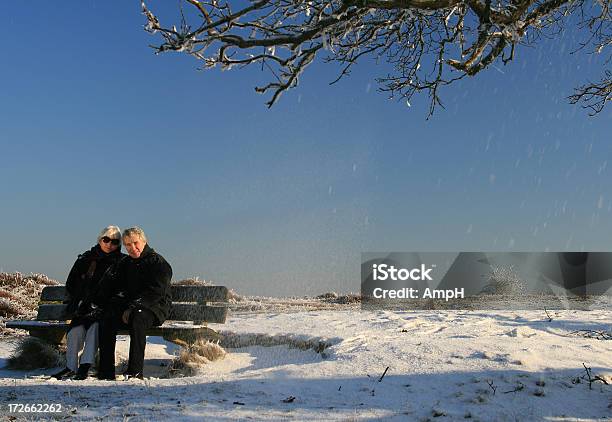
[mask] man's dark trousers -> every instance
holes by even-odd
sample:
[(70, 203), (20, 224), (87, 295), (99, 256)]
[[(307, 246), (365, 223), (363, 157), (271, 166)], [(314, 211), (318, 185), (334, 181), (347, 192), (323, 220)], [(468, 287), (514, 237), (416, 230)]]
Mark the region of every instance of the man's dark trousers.
[(130, 336), (129, 361), (126, 373), (131, 375), (142, 374), (143, 370), (146, 341), (146, 329), (159, 325), (156, 316), (150, 311), (146, 309), (133, 309), (130, 314), (128, 324), (123, 323), (122, 319), (122, 312), (112, 313), (102, 320), (100, 324), (99, 339), (100, 352), (99, 371), (99, 375), (112, 378), (115, 373), (115, 351), (117, 331), (121, 329), (128, 329)]

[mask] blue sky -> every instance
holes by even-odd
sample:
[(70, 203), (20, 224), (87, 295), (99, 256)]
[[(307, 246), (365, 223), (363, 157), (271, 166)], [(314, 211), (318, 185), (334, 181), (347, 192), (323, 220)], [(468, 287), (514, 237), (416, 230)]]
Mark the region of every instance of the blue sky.
[[(358, 290), (361, 251), (465, 251), (612, 250), (611, 109), (593, 117), (565, 100), (575, 86), (598, 75), (603, 62), (598, 56), (570, 53), (582, 38), (574, 31), (530, 49), (520, 48), (514, 63), (497, 67), (442, 92), (445, 107), (427, 121), (427, 97), (416, 98), (409, 107), (376, 91), (375, 77), (384, 73), (384, 67), (366, 59), (348, 78), (330, 87), (337, 67), (316, 63), (303, 76), (299, 87), (285, 94), (272, 109), (265, 108), (267, 97), (255, 94), (253, 87), (268, 79), (259, 70), (197, 71), (198, 63), (189, 57), (173, 54), (155, 56), (148, 45), (159, 41), (141, 29), (144, 23), (138, 1), (6, 2), (0, 3), (0, 19), (4, 42), (0, 81), (0, 152), (0, 215), (4, 240), (0, 245), (0, 268), (5, 271), (40, 272), (63, 281), (78, 253), (92, 246), (99, 229), (109, 224), (144, 227), (152, 245), (172, 263), (176, 279), (197, 275), (247, 294), (296, 295)], [(175, 2), (164, 2), (165, 11), (173, 11)]]

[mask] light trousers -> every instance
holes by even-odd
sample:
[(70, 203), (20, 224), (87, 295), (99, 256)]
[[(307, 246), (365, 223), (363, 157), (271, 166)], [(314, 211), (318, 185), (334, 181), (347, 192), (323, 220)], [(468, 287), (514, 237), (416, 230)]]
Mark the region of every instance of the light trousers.
[[(66, 356), (67, 368), (75, 372), (77, 371), (79, 364), (93, 364), (98, 347), (98, 333), (99, 323), (95, 322), (87, 329), (82, 325), (75, 326), (68, 331), (67, 336), (67, 347)], [(82, 351), (79, 362), (79, 352)]]

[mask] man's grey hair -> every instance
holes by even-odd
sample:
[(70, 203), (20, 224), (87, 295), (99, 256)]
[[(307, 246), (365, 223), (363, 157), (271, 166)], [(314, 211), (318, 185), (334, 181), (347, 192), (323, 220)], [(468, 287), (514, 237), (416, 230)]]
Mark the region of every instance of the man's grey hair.
[(147, 238), (144, 232), (140, 227), (136, 226), (132, 227), (124, 230), (123, 234), (123, 238), (129, 237), (136, 236), (140, 237), (144, 242), (147, 242)]
[(99, 234), (96, 241), (99, 242), (104, 236), (108, 237), (112, 239), (120, 239), (121, 237), (121, 229), (117, 226), (112, 225), (105, 227)]

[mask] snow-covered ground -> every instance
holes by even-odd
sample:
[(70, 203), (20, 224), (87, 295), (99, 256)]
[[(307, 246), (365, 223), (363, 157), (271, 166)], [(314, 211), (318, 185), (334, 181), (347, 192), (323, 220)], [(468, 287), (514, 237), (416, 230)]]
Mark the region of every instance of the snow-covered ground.
[[(32, 418), (32, 414), (9, 413), (8, 403), (57, 403), (63, 405), (61, 414), (37, 414), (42, 418), (70, 416), (78, 420), (102, 418), (117, 420), (393, 420), (401, 421), (442, 420), (519, 421), (612, 420), (612, 340), (585, 338), (573, 333), (578, 330), (612, 331), (612, 321), (609, 311), (554, 311), (551, 321), (540, 311), (363, 311), (353, 305), (343, 310), (310, 310), (295, 312), (235, 313), (221, 329), (238, 334), (264, 333), (273, 344), (306, 339), (331, 344), (323, 353), (280, 345), (266, 347), (255, 345), (228, 350), (226, 358), (206, 365), (198, 376), (181, 378), (161, 378), (167, 364), (177, 351), (177, 346), (154, 337), (148, 338), (144, 381), (55, 381), (36, 376), (53, 370), (31, 372), (0, 370), (0, 400), (2, 417)], [(583, 363), (611, 385), (596, 381), (589, 387)], [(15, 344), (8, 340), (0, 344), (0, 358), (7, 358)], [(117, 352), (120, 358), (127, 355), (128, 339), (119, 340)]]

